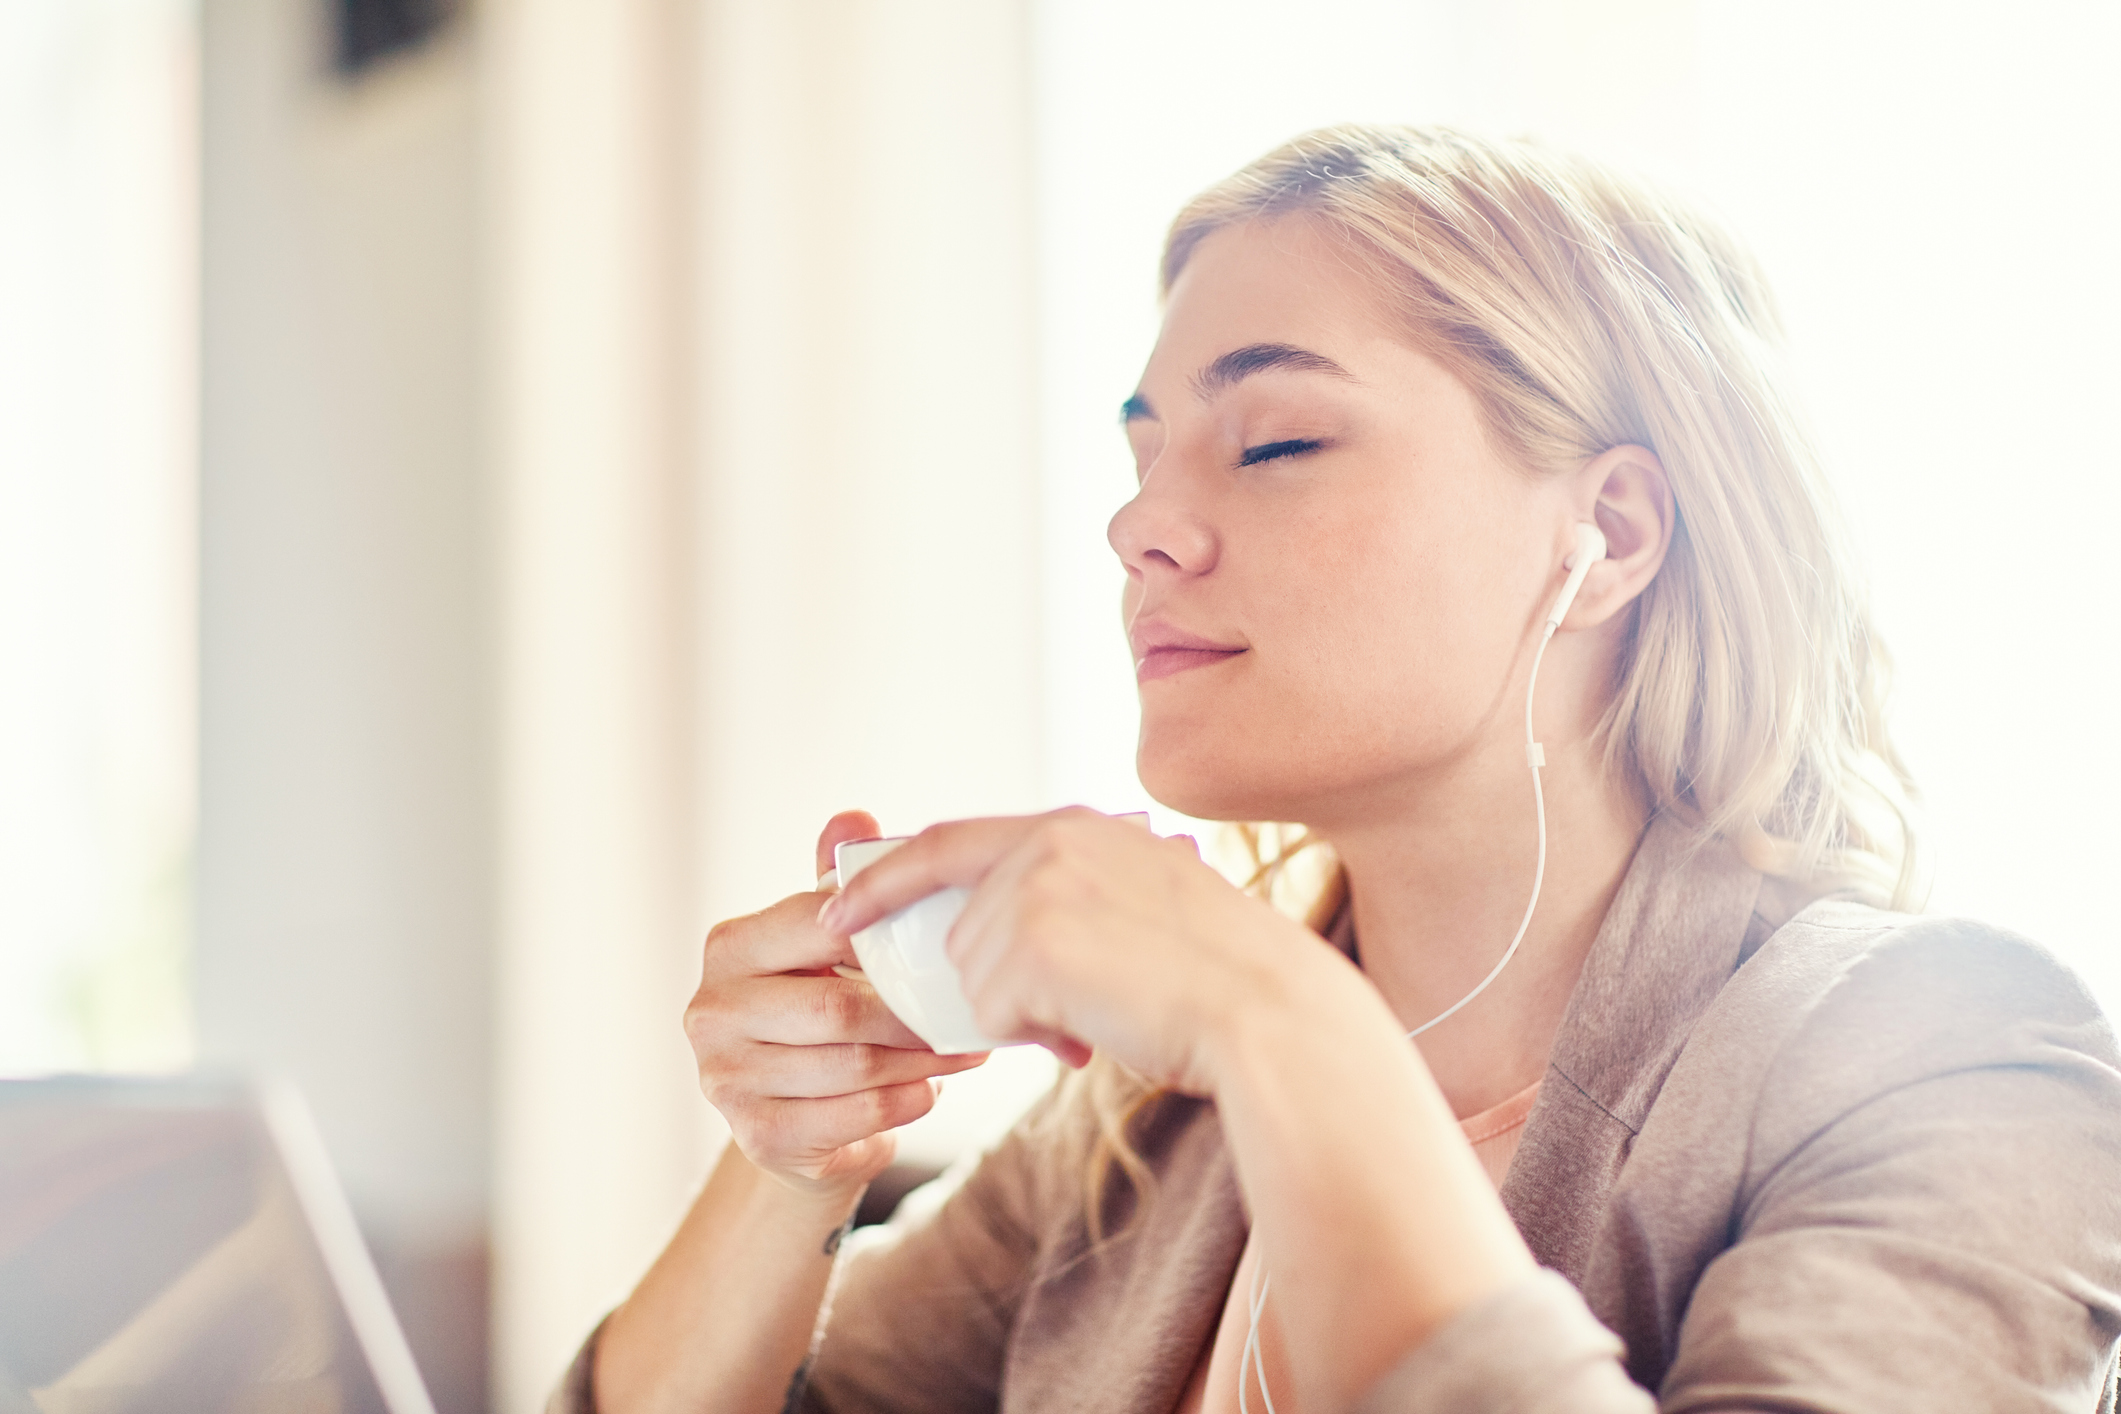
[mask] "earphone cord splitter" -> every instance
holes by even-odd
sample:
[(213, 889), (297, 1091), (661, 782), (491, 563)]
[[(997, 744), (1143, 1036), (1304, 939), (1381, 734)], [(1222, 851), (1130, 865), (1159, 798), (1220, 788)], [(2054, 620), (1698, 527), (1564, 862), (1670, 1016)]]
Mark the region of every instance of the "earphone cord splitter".
[[(1536, 739), (1533, 723), (1533, 705), (1538, 674), (1544, 653), (1558, 626), (1559, 613), (1550, 613), (1535, 651), (1527, 688), (1525, 715), (1526, 759), (1532, 775), (1537, 833), (1535, 876), (1526, 909), (1513, 939), (1497, 963), (1481, 981), (1451, 1006), (1407, 1033), (1410, 1041), (1436, 1026), (1475, 1000), (1493, 983), (1516, 954), (1528, 930), (1542, 890), (1547, 839), (1541, 771), (1545, 763), (1543, 747)], [(1270, 1283), (1262, 1259), (1257, 1270), (1250, 1302), (1248, 1335), (1241, 1352), (1238, 1385), (1240, 1414), (1250, 1414), (1247, 1396), (1247, 1374), (1255, 1374), (1268, 1414), (1276, 1414), (1267, 1382), (1260, 1342), (1260, 1324)], [(1565, 611), (1566, 599), (1558, 608)]]

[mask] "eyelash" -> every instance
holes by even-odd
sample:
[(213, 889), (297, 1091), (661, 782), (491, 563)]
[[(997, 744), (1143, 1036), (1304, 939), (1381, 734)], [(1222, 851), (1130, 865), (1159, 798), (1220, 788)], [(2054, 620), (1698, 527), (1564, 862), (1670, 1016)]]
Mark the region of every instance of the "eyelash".
[(1255, 466), (1286, 457), (1301, 455), (1316, 451), (1324, 444), (1315, 439), (1291, 439), (1259, 445), (1245, 450), (1237, 465), (1241, 467)]

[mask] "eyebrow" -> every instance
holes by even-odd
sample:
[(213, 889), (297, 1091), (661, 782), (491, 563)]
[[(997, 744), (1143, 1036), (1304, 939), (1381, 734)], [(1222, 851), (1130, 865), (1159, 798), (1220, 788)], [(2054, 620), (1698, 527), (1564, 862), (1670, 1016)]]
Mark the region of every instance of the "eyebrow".
[[(1292, 345), (1277, 343), (1252, 344), (1223, 354), (1195, 374), (1191, 382), (1197, 396), (1206, 399), (1255, 374), (1272, 370), (1320, 373), (1354, 382), (1353, 375), (1333, 360), (1321, 354)], [(1147, 399), (1138, 393), (1123, 401), (1120, 421), (1156, 420), (1156, 414)]]

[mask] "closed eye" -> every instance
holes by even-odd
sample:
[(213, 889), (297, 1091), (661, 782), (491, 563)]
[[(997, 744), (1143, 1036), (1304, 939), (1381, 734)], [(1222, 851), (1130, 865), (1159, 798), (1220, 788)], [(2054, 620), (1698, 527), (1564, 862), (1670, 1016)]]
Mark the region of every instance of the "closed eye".
[(1250, 467), (1283, 458), (1302, 455), (1319, 450), (1325, 443), (1315, 439), (1291, 439), (1262, 444), (1246, 449), (1238, 462), (1239, 467)]

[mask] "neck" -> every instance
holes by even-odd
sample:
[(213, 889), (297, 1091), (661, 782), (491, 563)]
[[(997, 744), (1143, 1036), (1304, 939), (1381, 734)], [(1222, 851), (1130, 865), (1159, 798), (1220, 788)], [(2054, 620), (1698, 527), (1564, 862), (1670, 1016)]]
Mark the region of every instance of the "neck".
[[(1409, 1030), (1444, 1012), (1487, 976), (1519, 928), (1532, 887), (1538, 847), (1532, 785), (1520, 738), (1511, 751), (1490, 752), (1421, 787), (1419, 797), (1366, 819), (1323, 827), (1346, 870), (1362, 965)], [(1583, 962), (1626, 872), (1649, 813), (1642, 791), (1608, 778), (1586, 735), (1557, 750), (1552, 744), (1544, 776), (1547, 862), (1539, 901), (1515, 958), (1475, 1001), (1419, 1038), (1424, 1059), (1458, 1114), (1465, 1116), (1498, 1103), (1540, 1078)]]

